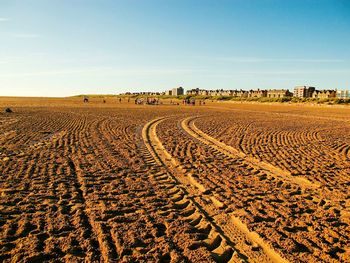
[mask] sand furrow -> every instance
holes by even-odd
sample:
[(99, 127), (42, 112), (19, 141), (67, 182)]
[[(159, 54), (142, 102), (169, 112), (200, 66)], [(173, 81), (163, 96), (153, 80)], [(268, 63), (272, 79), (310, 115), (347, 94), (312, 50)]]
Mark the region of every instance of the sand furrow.
[(200, 130), (194, 125), (194, 117), (190, 117), (185, 119), (181, 123), (182, 128), (192, 136), (207, 145), (213, 148), (226, 155), (235, 159), (240, 158), (242, 163), (246, 163), (254, 168), (259, 170), (263, 170), (273, 176), (292, 183), (300, 185), (301, 187), (312, 188), (316, 188), (320, 185), (311, 182), (305, 178), (292, 176), (288, 171), (281, 170), (281, 169), (270, 164), (256, 159), (248, 156), (241, 151), (239, 151), (223, 143), (204, 133)]
[[(166, 151), (156, 134), (156, 129), (157, 125), (167, 119), (163, 118), (158, 118), (146, 124), (142, 132), (146, 147), (153, 156), (155, 162), (159, 165), (167, 167), (168, 175), (174, 183), (182, 187), (183, 195), (188, 198), (182, 198), (178, 197), (179, 201), (175, 203), (176, 208), (191, 212), (186, 213), (187, 221), (200, 230), (200, 232), (204, 233), (208, 236), (203, 240), (195, 243), (191, 246), (194, 250), (201, 246), (209, 249), (212, 253), (214, 260), (221, 262), (227, 262), (231, 260), (235, 261), (235, 257), (230, 259), (228, 251), (234, 251), (240, 260), (251, 260), (264, 258), (265, 261), (278, 262), (287, 262), (266, 244), (259, 251), (255, 251), (254, 247), (243, 246), (234, 242), (233, 241), (248, 242), (252, 239), (252, 235), (248, 235), (242, 228), (234, 228), (236, 232), (225, 232), (224, 229), (227, 229), (227, 225), (236, 225), (235, 221), (221, 222), (217, 222), (214, 217), (216, 213), (215, 210), (224, 208), (225, 205), (200, 184), (196, 180), (191, 174), (186, 174), (184, 167)], [(209, 204), (205, 205), (203, 200), (210, 200)], [(239, 249), (244, 247), (245, 251)], [(193, 198), (190, 196), (198, 196)]]

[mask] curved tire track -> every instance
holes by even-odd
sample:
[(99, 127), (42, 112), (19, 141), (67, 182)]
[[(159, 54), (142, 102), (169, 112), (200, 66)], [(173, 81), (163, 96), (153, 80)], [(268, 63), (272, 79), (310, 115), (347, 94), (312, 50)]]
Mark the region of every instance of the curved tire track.
[[(235, 216), (216, 211), (223, 208), (223, 204), (219, 201), (208, 191), (190, 174), (186, 174), (186, 169), (175, 159), (167, 152), (157, 136), (156, 129), (158, 124), (167, 119), (164, 117), (152, 120), (145, 125), (142, 131), (142, 137), (146, 148), (142, 151), (149, 166), (161, 166), (166, 168), (167, 172), (155, 175), (155, 179), (161, 184), (168, 189), (170, 198), (173, 201), (175, 209), (180, 210), (184, 220), (194, 227), (194, 230), (202, 235), (202, 240), (197, 241), (190, 246), (190, 249), (195, 249), (201, 247), (207, 248), (211, 253), (213, 259), (217, 262), (255, 261), (262, 260), (265, 262), (287, 262), (259, 237), (257, 233), (249, 231), (244, 223)], [(203, 200), (207, 201), (210, 200), (211, 204), (206, 204)]]
[(296, 184), (304, 188), (317, 188), (320, 186), (304, 178), (292, 176), (290, 172), (281, 169), (274, 166), (270, 164), (256, 159), (248, 156), (244, 153), (238, 150), (219, 141), (203, 132), (195, 126), (194, 121), (197, 117), (189, 117), (181, 120), (181, 126), (189, 135), (217, 151), (231, 158), (238, 159), (236, 158), (242, 159), (242, 163), (244, 163), (256, 169), (261, 170), (276, 178), (281, 179), (290, 183)]

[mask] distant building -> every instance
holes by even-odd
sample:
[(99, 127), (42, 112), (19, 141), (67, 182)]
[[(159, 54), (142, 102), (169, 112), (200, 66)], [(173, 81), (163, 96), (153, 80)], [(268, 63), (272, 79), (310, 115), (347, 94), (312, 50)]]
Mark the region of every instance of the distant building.
[(323, 99), (330, 98), (335, 98), (337, 94), (335, 90), (317, 90), (313, 92), (312, 97), (315, 98)]
[(222, 89), (218, 89), (216, 90), (209, 90), (208, 95), (213, 96), (230, 96), (229, 94), (231, 93), (228, 91), (226, 91)]
[(165, 92), (151, 92), (147, 91), (145, 92), (130, 92), (120, 93), (119, 95), (135, 96), (143, 95), (144, 96), (156, 96), (165, 95)]
[(248, 97), (248, 91), (242, 90), (235, 90), (233, 95), (234, 97), (238, 97), (242, 98), (244, 97)]
[(176, 96), (183, 95), (184, 93), (184, 89), (181, 87), (177, 87), (179, 88), (173, 88), (172, 90), (172, 94), (170, 95)]
[(199, 96), (197, 95), (205, 96), (209, 95), (209, 91), (203, 89), (195, 88), (197, 89), (192, 89), (187, 91), (186, 94), (188, 95)]
[(119, 93), (119, 95), (129, 95), (127, 96), (134, 95), (138, 95), (141, 93), (137, 92), (131, 92), (133, 93), (129, 92), (124, 92), (126, 93)]
[(293, 93), (289, 92), (289, 90), (287, 89), (275, 89), (271, 90), (268, 90), (267, 93), (267, 97), (270, 98), (280, 98), (289, 97), (293, 96)]
[(312, 97), (313, 94), (315, 90), (315, 87), (307, 86), (296, 86), (294, 89), (294, 97), (305, 98)]
[(168, 96), (174, 95), (172, 93), (172, 90), (167, 90), (166, 92), (165, 90), (165, 95), (169, 95)]
[(153, 96), (158, 96), (163, 94), (159, 92), (141, 92), (138, 94), (142, 95)]
[(258, 98), (263, 97), (267, 97), (268, 90), (267, 92), (267, 90), (263, 90), (257, 89), (259, 90), (252, 90), (248, 91), (247, 96), (248, 97), (254, 97)]
[(221, 95), (219, 96), (232, 96), (233, 92), (232, 90), (221, 90)]
[(197, 92), (196, 89), (190, 89), (192, 90), (187, 90), (186, 93), (188, 95), (196, 95)]
[(350, 91), (348, 90), (338, 90), (336, 96), (337, 98), (346, 99), (350, 99)]

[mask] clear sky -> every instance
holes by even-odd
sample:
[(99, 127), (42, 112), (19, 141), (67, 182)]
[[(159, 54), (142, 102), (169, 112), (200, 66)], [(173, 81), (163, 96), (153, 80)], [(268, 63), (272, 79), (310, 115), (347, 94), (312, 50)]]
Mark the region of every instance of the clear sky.
[(217, 89), (292, 88), (296, 85), (313, 85), (321, 89), (350, 89), (350, 1), (344, 0), (166, 0), (0, 0), (0, 95), (45, 96), (63, 96), (92, 93), (109, 94), (131, 91), (161, 91), (181, 85), (186, 89), (194, 88)]

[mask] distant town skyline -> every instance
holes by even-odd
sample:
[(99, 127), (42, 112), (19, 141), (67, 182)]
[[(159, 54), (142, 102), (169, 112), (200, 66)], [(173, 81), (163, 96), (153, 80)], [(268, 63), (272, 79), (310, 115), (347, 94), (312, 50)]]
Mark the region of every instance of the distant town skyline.
[(143, 1), (129, 0), (78, 0), (74, 1), (62, 0), (47, 1), (43, 0), (1, 0), (0, 5), (0, 96), (68, 96), (82, 94), (112, 94), (143, 91), (162, 91), (181, 86), (186, 90), (195, 88), (210, 89), (292, 89), (299, 85), (308, 85), (323, 89), (350, 90), (350, 2), (345, 0), (288, 0), (284, 1), (270, 0), (223, 0), (219, 1), (205, 0), (147, 0)]
[(187, 95), (192, 96), (215, 97), (247, 98), (289, 98), (294, 97), (301, 98), (324, 99), (350, 99), (350, 90), (320, 90), (315, 87), (309, 86), (295, 86), (293, 90), (285, 89), (252, 89), (248, 90), (236, 89), (203, 89), (197, 88), (184, 91), (183, 87), (175, 88), (161, 92), (131, 92), (121, 93), (117, 95), (132, 96), (136, 96), (140, 95), (145, 96), (174, 96)]

